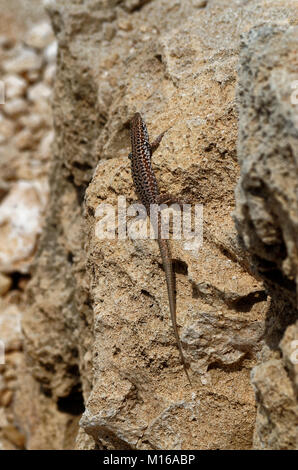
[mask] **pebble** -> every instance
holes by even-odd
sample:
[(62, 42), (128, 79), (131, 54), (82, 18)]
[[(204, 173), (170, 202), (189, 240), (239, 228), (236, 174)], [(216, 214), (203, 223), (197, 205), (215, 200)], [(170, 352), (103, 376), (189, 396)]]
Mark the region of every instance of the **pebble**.
[(22, 48), (17, 55), (17, 56), (11, 59), (4, 61), (3, 65), (3, 69), (8, 73), (16, 74), (20, 74), (28, 71), (35, 70), (41, 68), (42, 62), (41, 58), (34, 50)]
[(13, 40), (4, 35), (0, 35), (0, 48), (3, 49), (8, 49), (12, 47), (14, 43)]
[(3, 79), (5, 86), (5, 99), (9, 99), (22, 96), (24, 93), (27, 87), (27, 83), (26, 82), (23, 78), (16, 75), (9, 75), (3, 78)]
[(6, 115), (13, 117), (19, 114), (25, 113), (27, 111), (28, 107), (28, 103), (22, 98), (15, 98), (11, 100), (6, 102), (3, 106), (3, 111), (4, 111)]
[(19, 123), (24, 127), (29, 129), (33, 131), (38, 129), (42, 127), (44, 123), (44, 119), (43, 119), (42, 115), (41, 115), (37, 113), (29, 113), (31, 114), (21, 116), (19, 120)]
[[(42, 212), (47, 199), (47, 191), (43, 182), (37, 180), (31, 181), (25, 181), (21, 180), (11, 185), (10, 193), (2, 200), (0, 207), (0, 271), (7, 273), (16, 271), (27, 272), (31, 262), (36, 246), (37, 238), (41, 231), (42, 223)], [(0, 330), (2, 335), (2, 327), (0, 324)]]
[(49, 64), (46, 68), (44, 73), (44, 77), (43, 77), (45, 81), (48, 85), (53, 85), (54, 79), (55, 79), (56, 71), (56, 65), (54, 64)]
[(9, 290), (11, 288), (12, 282), (11, 277), (4, 275), (6, 274), (0, 273), (0, 295), (2, 296), (6, 294)]
[(45, 50), (44, 55), (48, 63), (52, 63), (56, 62), (57, 53), (58, 47), (57, 41), (53, 41)]
[(44, 136), (40, 144), (39, 151), (39, 155), (41, 159), (46, 160), (50, 159), (52, 154), (52, 145), (54, 141), (54, 135), (55, 137), (54, 131), (50, 131), (49, 133)]
[(28, 32), (25, 36), (25, 42), (28, 46), (39, 49), (43, 49), (52, 41), (54, 37), (52, 29), (49, 23), (43, 22), (36, 25), (32, 28)]
[(3, 433), (6, 438), (18, 447), (22, 449), (24, 448), (25, 442), (25, 436), (14, 426), (10, 424), (9, 425), (4, 427), (3, 429)]
[(12, 400), (13, 394), (12, 390), (8, 390), (8, 389), (4, 391), (0, 394), (0, 404), (5, 407), (9, 406)]
[(18, 133), (15, 137), (14, 139), (14, 143), (17, 149), (22, 150), (28, 149), (32, 148), (33, 141), (32, 134), (29, 129), (24, 129)]
[(8, 351), (19, 350), (22, 346), (21, 320), (21, 313), (18, 308), (15, 304), (7, 304), (3, 301), (3, 306), (1, 303), (0, 319), (0, 323), (1, 339), (5, 345), (5, 356)]
[(29, 88), (28, 92), (28, 96), (29, 100), (33, 102), (37, 102), (40, 100), (48, 100), (50, 97), (52, 93), (52, 89), (44, 83), (41, 82)]

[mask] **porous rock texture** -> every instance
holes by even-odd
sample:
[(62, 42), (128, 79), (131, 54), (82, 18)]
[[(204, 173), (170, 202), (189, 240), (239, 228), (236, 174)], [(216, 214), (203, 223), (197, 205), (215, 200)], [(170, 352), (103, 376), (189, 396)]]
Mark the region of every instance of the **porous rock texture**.
[[(50, 194), (46, 218), (27, 294), (27, 306), (22, 323), (27, 367), (22, 367), (14, 411), (19, 428), (26, 436), (26, 448), (131, 449), (236, 449), (297, 447), (297, 371), (291, 347), (295, 333), (297, 262), (297, 179), (297, 158), (293, 155), (297, 130), (290, 124), (293, 111), (285, 97), (290, 86), (293, 40), (297, 16), (296, 1), (187, 0), (170, 2), (166, 0), (83, 1), (47, 0), (46, 4), (59, 45), (53, 108), (56, 137), (49, 181)], [(204, 243), (196, 256), (185, 249), (182, 241), (171, 241), (177, 284), (177, 320), (192, 383), (190, 388), (183, 372), (170, 321), (164, 274), (155, 240), (98, 239), (99, 203), (117, 204), (119, 195), (127, 197), (127, 203), (135, 200), (129, 166), (129, 121), (136, 110), (143, 114), (152, 137), (168, 129), (152, 161), (162, 191), (190, 198), (204, 207)], [(272, 185), (263, 193), (265, 183), (252, 190), (250, 163), (255, 166), (253, 182), (271, 179)], [(279, 189), (278, 170), (284, 168), (286, 180)], [(264, 142), (265, 150), (259, 149), (254, 139)], [(274, 142), (281, 145), (280, 157)], [(235, 188), (239, 179), (235, 207)], [(282, 208), (275, 203), (278, 195)], [(237, 137), (240, 172), (237, 158)]]
[(241, 167), (241, 177), (237, 188), (235, 219), (238, 230), (251, 256), (252, 265), (257, 276), (262, 278), (267, 291), (270, 295), (272, 308), (267, 312), (265, 343), (262, 364), (255, 367), (252, 373), (252, 382), (256, 391), (258, 408), (254, 442), (257, 448), (272, 449), (298, 449), (298, 408), (297, 403), (298, 363), (297, 359), (298, 333), (297, 311), (298, 273), (298, 148), (297, 103), (296, 97), (298, 62), (295, 50), (298, 38), (298, 27), (281, 24), (265, 24), (251, 29), (242, 39), (240, 57), (238, 98), (239, 106), (239, 123), (238, 156)]

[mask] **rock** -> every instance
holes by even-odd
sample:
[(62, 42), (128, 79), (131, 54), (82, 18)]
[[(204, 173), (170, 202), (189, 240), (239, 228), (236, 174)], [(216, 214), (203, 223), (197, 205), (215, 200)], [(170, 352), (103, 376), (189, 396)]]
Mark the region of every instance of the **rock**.
[(0, 407), (0, 429), (1, 429), (7, 426), (8, 424), (6, 413), (5, 414), (5, 409), (2, 407)]
[(0, 271), (7, 272), (15, 272), (13, 271), (27, 272), (31, 262), (36, 246), (37, 238), (41, 230), (42, 222), (42, 212), (46, 198), (44, 192), (45, 188), (37, 181), (20, 181), (12, 185), (11, 191), (2, 202), (0, 206)]
[(40, 129), (44, 124), (44, 120), (43, 116), (37, 113), (30, 113), (30, 114), (23, 116), (22, 115), (19, 119), (19, 123), (23, 126), (32, 131), (35, 130)]
[(43, 22), (36, 25), (30, 30), (28, 32), (25, 37), (25, 42), (28, 46), (33, 48), (42, 49), (49, 45), (49, 43), (54, 39), (52, 28), (48, 22)]
[(56, 71), (56, 65), (54, 64), (49, 64), (46, 68), (44, 72), (44, 78), (45, 82), (49, 85), (53, 85), (54, 79), (55, 79)]
[(9, 424), (3, 428), (3, 433), (6, 438), (19, 448), (23, 450), (25, 443), (25, 437), (23, 433), (21, 433), (19, 429), (18, 429), (14, 426), (10, 424)]
[(0, 404), (1, 406), (8, 407), (11, 403), (13, 396), (13, 394), (12, 390), (4, 390), (6, 391), (0, 392)]
[(14, 41), (10, 38), (4, 35), (0, 35), (0, 48), (3, 49), (8, 49), (14, 46)]
[(58, 44), (57, 41), (53, 41), (45, 50), (44, 54), (46, 61), (50, 64), (52, 64), (56, 62), (57, 52), (58, 48)]
[(15, 127), (14, 123), (10, 120), (5, 118), (1, 113), (0, 116), (0, 144), (2, 144), (4, 143), (13, 136), (15, 128)]
[(28, 109), (28, 105), (26, 101), (22, 98), (13, 98), (13, 99), (6, 102), (3, 106), (3, 110), (6, 115), (10, 117), (14, 117), (20, 114), (21, 114), (25, 113)]
[(15, 137), (14, 139), (14, 143), (17, 149), (19, 150), (23, 150), (32, 148), (34, 146), (34, 142), (33, 137), (31, 131), (27, 129), (24, 129), (18, 133)]
[(298, 226), (298, 195), (297, 191), (298, 131), (295, 118), (296, 111), (292, 101), (295, 76), (293, 62), (298, 36), (298, 28), (278, 22), (273, 24), (267, 23), (252, 28), (242, 36), (240, 58), (237, 100), (239, 113), (238, 157), (241, 168), (241, 174), (236, 192), (236, 210), (234, 215), (238, 231), (248, 251), (254, 271), (262, 278), (271, 297), (271, 307), (266, 319), (265, 342), (261, 353), (262, 363), (253, 369), (252, 378), (256, 393), (257, 412), (254, 443), (254, 447), (260, 449), (298, 449), (298, 403), (297, 399), (298, 367), (291, 359), (296, 357), (297, 337), (297, 304), (298, 269), (297, 254)]
[(12, 281), (10, 277), (5, 275), (1, 273), (0, 274), (0, 295), (2, 296), (6, 294), (9, 290), (12, 284)]
[(16, 75), (10, 75), (5, 77), (4, 76), (3, 82), (4, 80), (5, 88), (5, 93), (6, 99), (9, 99), (22, 96), (24, 94), (27, 87), (27, 83), (26, 82), (23, 78)]
[(259, 449), (266, 450), (297, 449), (298, 443), (297, 423), (298, 417), (298, 411), (297, 402), (291, 382), (281, 361), (276, 359), (272, 359), (256, 367), (252, 372), (252, 379), (258, 398), (258, 416), (256, 424), (255, 437), (255, 447)]
[(53, 148), (52, 148), (55, 136), (54, 131), (50, 131), (45, 135), (40, 143), (39, 150), (39, 155), (42, 160), (50, 160), (53, 152)]
[(3, 305), (3, 301), (0, 300), (0, 308), (1, 306), (0, 315), (0, 321), (1, 341), (3, 341), (5, 346), (5, 356), (9, 352), (15, 350), (19, 350), (22, 345), (21, 322), (21, 313), (16, 305), (12, 304)]
[(45, 84), (41, 82), (29, 88), (28, 93), (28, 97), (30, 101), (35, 102), (39, 102), (40, 100), (44, 100), (46, 101), (51, 97), (52, 91), (50, 87)]
[(19, 74), (30, 71), (40, 69), (42, 64), (42, 60), (40, 56), (30, 49), (24, 48), (20, 48), (17, 52), (16, 57), (4, 61), (3, 65), (3, 69), (8, 73), (15, 74)]
[(29, 71), (26, 75), (26, 78), (28, 83), (31, 84), (35, 83), (39, 81), (41, 77), (40, 73), (40, 69), (36, 70)]

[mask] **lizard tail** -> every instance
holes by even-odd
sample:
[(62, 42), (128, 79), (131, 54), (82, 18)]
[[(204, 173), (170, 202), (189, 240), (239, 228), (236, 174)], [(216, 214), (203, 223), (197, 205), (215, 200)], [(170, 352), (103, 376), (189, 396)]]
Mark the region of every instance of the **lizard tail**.
[(175, 336), (177, 345), (178, 346), (181, 362), (184, 368), (185, 373), (191, 386), (192, 384), (188, 372), (183, 352), (176, 321), (176, 309), (175, 286), (175, 281), (170, 250), (167, 240), (163, 239), (159, 236), (158, 238), (158, 242), (162, 259), (164, 270), (165, 270), (167, 287), (169, 303), (171, 318)]

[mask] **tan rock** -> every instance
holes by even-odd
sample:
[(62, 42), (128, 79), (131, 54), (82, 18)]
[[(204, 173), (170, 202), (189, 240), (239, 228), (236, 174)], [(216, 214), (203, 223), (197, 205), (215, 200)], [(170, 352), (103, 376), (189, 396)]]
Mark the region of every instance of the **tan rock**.
[(6, 294), (9, 290), (11, 286), (12, 282), (12, 281), (10, 277), (5, 275), (1, 273), (0, 274), (0, 295), (2, 296)]
[(44, 123), (44, 117), (41, 115), (37, 113), (30, 113), (30, 114), (23, 116), (20, 117), (19, 122), (22, 126), (33, 131), (34, 129), (34, 131), (42, 127)]
[(19, 448), (23, 450), (25, 443), (25, 437), (23, 433), (13, 425), (9, 424), (3, 428), (3, 433), (6, 438)]
[(11, 403), (13, 395), (13, 394), (12, 390), (6, 390), (1, 393), (0, 391), (0, 402), (1, 406), (8, 407)]
[(9, 99), (22, 96), (27, 88), (27, 84), (25, 80), (21, 77), (17, 75), (9, 75), (3, 78), (3, 80), (5, 85), (5, 91), (6, 99)]
[(5, 349), (5, 355), (10, 351), (15, 350), (19, 350), (22, 346), (21, 323), (21, 313), (17, 306), (12, 304), (12, 305), (7, 304), (1, 301), (0, 322), (0, 338), (3, 343), (4, 341)]
[(54, 39), (52, 28), (48, 22), (43, 22), (36, 25), (31, 28), (28, 32), (25, 37), (25, 42), (28, 46), (33, 48), (42, 49), (49, 45), (53, 41), (53, 37)]
[(44, 100), (46, 101), (51, 97), (52, 91), (50, 87), (45, 84), (41, 82), (29, 88), (28, 93), (28, 97), (30, 101), (35, 102), (39, 102), (40, 100)]
[(33, 138), (31, 131), (27, 129), (24, 129), (18, 133), (15, 137), (14, 139), (14, 143), (17, 149), (22, 150), (28, 149), (32, 148), (34, 143)]
[(49, 85), (53, 85), (54, 80), (56, 75), (56, 65), (54, 64), (49, 64), (46, 68), (44, 72), (44, 78), (45, 82)]
[(50, 64), (52, 64), (56, 62), (57, 55), (58, 45), (57, 41), (53, 41), (45, 50), (44, 54), (46, 61)]
[(39, 150), (39, 155), (42, 160), (48, 160), (51, 158), (53, 151), (53, 146), (54, 138), (55, 136), (54, 131), (51, 131), (46, 134), (45, 135), (40, 143)]
[(46, 199), (45, 187), (39, 181), (19, 181), (13, 185), (9, 194), (2, 202), (0, 206), (0, 270), (7, 272), (19, 271), (26, 272), (31, 262), (36, 245), (36, 241), (42, 226), (42, 212)]
[(41, 68), (42, 61), (40, 57), (33, 50), (25, 48), (21, 48), (17, 51), (17, 55), (14, 58), (4, 61), (3, 66), (4, 70), (8, 73), (17, 74), (34, 70)]
[(20, 114), (23, 114), (28, 111), (28, 104), (25, 99), (19, 98), (15, 98), (13, 99), (8, 101), (3, 105), (3, 109), (4, 113), (10, 117), (14, 117)]

